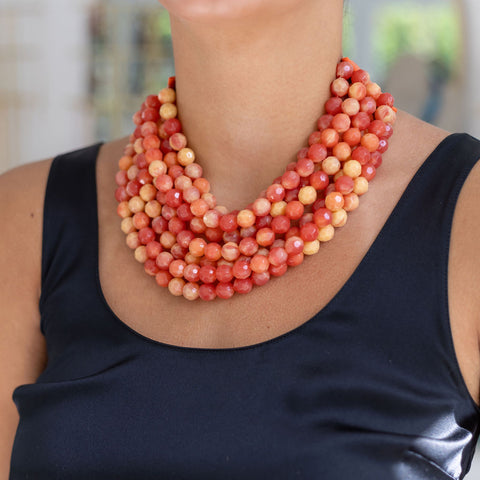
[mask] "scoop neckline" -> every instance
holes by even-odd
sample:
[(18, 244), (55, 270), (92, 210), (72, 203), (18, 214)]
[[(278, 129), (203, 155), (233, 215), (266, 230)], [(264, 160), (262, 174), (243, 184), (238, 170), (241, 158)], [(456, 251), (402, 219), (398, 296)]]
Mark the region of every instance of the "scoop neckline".
[(99, 150), (105, 142), (99, 142), (97, 151), (93, 161), (94, 191), (94, 201), (95, 211), (94, 222), (96, 231), (95, 240), (95, 280), (98, 295), (107, 313), (123, 328), (139, 340), (161, 348), (183, 352), (225, 353), (256, 350), (285, 341), (300, 334), (321, 318), (324, 314), (333, 308), (342, 298), (352, 283), (358, 276), (382, 239), (400, 210), (400, 206), (404, 203), (406, 198), (413, 187), (423, 175), (431, 161), (436, 156), (453, 141), (466, 133), (450, 133), (440, 141), (416, 170), (393, 209), (368, 249), (352, 273), (325, 306), (304, 322), (288, 331), (269, 339), (252, 344), (227, 348), (217, 347), (213, 348), (186, 346), (172, 344), (151, 338), (139, 332), (120, 319), (107, 302), (100, 282), (99, 265), (99, 226), (98, 203), (98, 193), (96, 168)]

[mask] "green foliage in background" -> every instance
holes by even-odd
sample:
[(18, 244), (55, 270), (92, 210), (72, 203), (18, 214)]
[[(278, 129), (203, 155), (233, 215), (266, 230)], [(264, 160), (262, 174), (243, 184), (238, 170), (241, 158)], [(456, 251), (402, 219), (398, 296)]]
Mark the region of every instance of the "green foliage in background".
[(461, 46), (461, 24), (458, 14), (451, 5), (423, 5), (419, 3), (411, 3), (406, 5), (402, 3), (401, 5), (389, 4), (377, 10), (375, 21), (377, 27), (373, 33), (373, 45), (375, 57), (384, 70), (388, 70), (394, 60), (399, 56), (405, 54), (413, 54), (423, 56), (437, 62), (449, 73), (454, 72)]

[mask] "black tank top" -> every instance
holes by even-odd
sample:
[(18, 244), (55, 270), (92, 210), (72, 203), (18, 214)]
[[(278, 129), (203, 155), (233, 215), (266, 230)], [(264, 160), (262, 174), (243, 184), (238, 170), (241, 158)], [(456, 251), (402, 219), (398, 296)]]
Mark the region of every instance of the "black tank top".
[(42, 269), (41, 328), (48, 346), (48, 365), (35, 383), (20, 385), (12, 394), (20, 416), (12, 453), (10, 479), (69, 480), (249, 479), (402, 480), (461, 479), (469, 470), (480, 428), (480, 410), (467, 390), (457, 362), (450, 329), (447, 296), (447, 265), (453, 212), (461, 187), (480, 156), (480, 142), (464, 133), (448, 136), (419, 168), (369, 250), (344, 286), (323, 309), (305, 323), (273, 339), (245, 347), (204, 349), (175, 346), (150, 339), (132, 330), (115, 315), (103, 297), (98, 274), (98, 225), (95, 168), (99, 144), (57, 156), (51, 165), (45, 196)]

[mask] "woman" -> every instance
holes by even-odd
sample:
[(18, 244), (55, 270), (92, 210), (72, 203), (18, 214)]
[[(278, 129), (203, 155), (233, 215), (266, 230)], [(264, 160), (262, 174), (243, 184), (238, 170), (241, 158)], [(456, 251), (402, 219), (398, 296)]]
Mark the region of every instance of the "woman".
[[(393, 135), (371, 188), (343, 228), (302, 264), (245, 295), (236, 294), (227, 300), (188, 302), (157, 286), (134, 259), (119, 228), (116, 174), (129, 137), (15, 169), (0, 177), (4, 234), (1, 238), (1, 353), (3, 361), (0, 453), (3, 478), (49, 478), (94, 479), (223, 478), (433, 479), (462, 478), (468, 470), (480, 427), (479, 284), (480, 278), (478, 189), (480, 185), (480, 143), (467, 135), (452, 135), (398, 110)], [(177, 106), (182, 127), (220, 204), (231, 210), (244, 208), (282, 173), (308, 139), (324, 109), (342, 52), (342, 2), (338, 0), (163, 0), (170, 14), (175, 58)]]

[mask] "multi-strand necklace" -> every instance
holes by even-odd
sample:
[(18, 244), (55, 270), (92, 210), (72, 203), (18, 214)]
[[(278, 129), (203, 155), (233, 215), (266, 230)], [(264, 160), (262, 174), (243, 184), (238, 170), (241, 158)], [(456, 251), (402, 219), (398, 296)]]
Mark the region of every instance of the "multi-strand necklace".
[(218, 205), (193, 149), (189, 147), (177, 115), (175, 77), (169, 77), (168, 86), (157, 95), (149, 95), (133, 118), (136, 128), (124, 150), (115, 179), (118, 186), (115, 193), (122, 230), (126, 235), (126, 243), (134, 252), (135, 259), (144, 264), (145, 272), (154, 277), (158, 285), (165, 287), (175, 296), (183, 296), (189, 300), (212, 300), (217, 297), (227, 299), (238, 293), (246, 293), (303, 262), (304, 258), (319, 251), (321, 244), (334, 238), (335, 228), (345, 226), (349, 213), (359, 207), (359, 197), (366, 193), (387, 148), (396, 116), (393, 97), (370, 80), (369, 74), (346, 57), (337, 64), (336, 78), (331, 84), (331, 96), (325, 105), (325, 113), (317, 120), (318, 129), (309, 136), (307, 145), (297, 153), (296, 161), (289, 163), (284, 172), (250, 204), (241, 210), (228, 211), (226, 207)]

